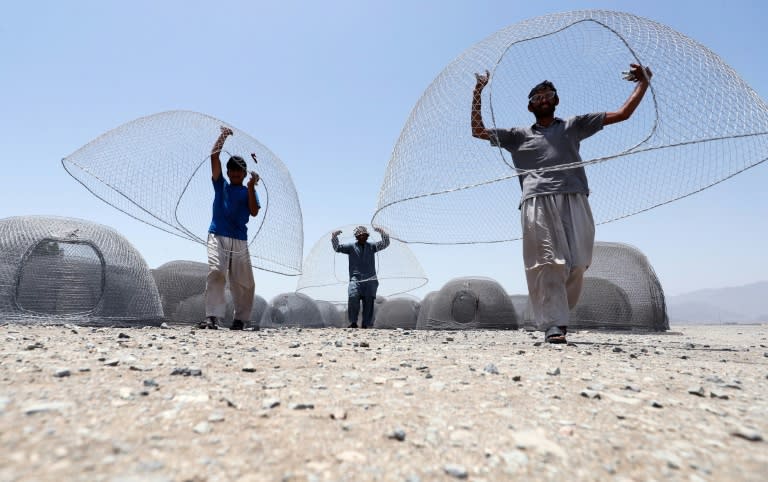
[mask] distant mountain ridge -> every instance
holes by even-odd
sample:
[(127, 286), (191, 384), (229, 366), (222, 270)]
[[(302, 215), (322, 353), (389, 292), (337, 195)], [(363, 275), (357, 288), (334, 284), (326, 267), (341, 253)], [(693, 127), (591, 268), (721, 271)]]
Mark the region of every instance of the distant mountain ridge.
[(768, 322), (768, 281), (761, 281), (742, 286), (711, 289), (705, 289), (679, 295), (666, 297), (668, 315), (671, 324), (678, 323), (745, 323)]

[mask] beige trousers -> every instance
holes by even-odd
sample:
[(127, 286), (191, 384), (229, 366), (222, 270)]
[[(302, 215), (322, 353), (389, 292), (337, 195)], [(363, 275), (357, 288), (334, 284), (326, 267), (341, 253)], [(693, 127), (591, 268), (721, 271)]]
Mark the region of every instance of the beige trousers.
[(255, 285), (247, 241), (208, 233), (207, 248), (209, 271), (207, 276), (205, 297), (206, 311), (206, 317), (213, 316), (224, 318), (226, 311), (226, 305), (225, 288), (228, 280), (234, 306), (234, 318), (245, 322), (250, 320), (254, 296)]
[(523, 240), (523, 255), (529, 294), (529, 300), (537, 329), (545, 330), (553, 326), (569, 326), (570, 311), (577, 303), (582, 289), (584, 273), (592, 262), (595, 231), (594, 222), (586, 194), (551, 194), (533, 197), (524, 201), (521, 208)]

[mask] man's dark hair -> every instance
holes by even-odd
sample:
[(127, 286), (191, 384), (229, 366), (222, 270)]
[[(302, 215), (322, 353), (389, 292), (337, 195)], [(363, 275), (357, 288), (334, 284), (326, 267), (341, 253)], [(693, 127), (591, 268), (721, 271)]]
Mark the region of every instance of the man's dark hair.
[(242, 157), (234, 155), (236, 156), (231, 156), (226, 165), (226, 170), (240, 170), (247, 171), (247, 165), (245, 161)]
[(541, 90), (545, 90), (545, 89), (554, 91), (557, 96), (557, 90), (552, 82), (548, 81), (549, 80), (544, 80), (532, 88), (528, 96), (529, 101), (533, 95), (537, 93), (537, 92)]

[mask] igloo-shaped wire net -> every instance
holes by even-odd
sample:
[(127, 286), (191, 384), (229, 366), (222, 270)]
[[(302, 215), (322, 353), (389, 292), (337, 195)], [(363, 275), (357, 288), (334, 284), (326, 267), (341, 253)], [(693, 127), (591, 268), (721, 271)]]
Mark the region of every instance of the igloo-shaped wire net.
[(582, 292), (578, 304), (573, 308), (569, 325), (570, 328), (581, 329), (632, 329), (633, 310), (628, 294), (614, 282), (601, 278), (585, 276)]
[(381, 329), (415, 329), (417, 324), (421, 304), (417, 298), (410, 296), (398, 296), (387, 299), (380, 307), (375, 317), (374, 324), (374, 328)]
[(516, 294), (510, 295), (510, 299), (515, 309), (518, 318), (518, 322), (521, 328), (532, 330), (537, 328), (534, 324), (530, 310), (529, 301), (529, 295)]
[[(151, 271), (161, 298), (164, 313), (166, 318), (172, 321), (178, 321), (176, 312), (181, 301), (204, 293), (208, 271), (208, 264), (199, 262), (184, 260), (174, 260), (166, 263)], [(198, 320), (203, 318), (204, 314)]]
[[(190, 296), (180, 301), (171, 315), (166, 317), (172, 322), (184, 325), (196, 325), (205, 318), (206, 313), (205, 304), (205, 295), (203, 293)], [(259, 326), (261, 318), (266, 310), (268, 303), (264, 298), (258, 295), (254, 295), (253, 305), (250, 317), (244, 320), (246, 328)], [(224, 318), (220, 320), (220, 326), (227, 328), (231, 326), (234, 316), (234, 304), (230, 292), (227, 290), (225, 294), (226, 305)]]
[[(342, 327), (346, 327), (349, 325), (348, 314), (348, 302), (340, 303), (342, 302), (328, 302), (337, 306), (337, 308), (340, 312), (343, 319)], [(387, 302), (388, 298), (384, 296), (378, 295), (377, 296), (374, 301), (373, 318), (374, 325), (380, 309)], [(362, 326), (363, 308), (362, 300), (358, 300), (359, 309), (356, 322), (358, 326)], [(316, 301), (316, 303), (323, 303), (322, 299), (321, 301)], [(398, 296), (409, 296), (404, 294)]]
[[(322, 236), (311, 249), (303, 264), (303, 270), (298, 280), (296, 291), (306, 294), (317, 300), (322, 300), (338, 303), (347, 302), (347, 287), (349, 282), (348, 255), (335, 252), (332, 247), (331, 236), (333, 230)], [(428, 279), (415, 255), (406, 244), (390, 237), (390, 244), (386, 249), (376, 253), (376, 271), (379, 284), (377, 295), (390, 296), (409, 292), (426, 284)], [(355, 243), (353, 232), (357, 225), (348, 225), (338, 228), (342, 232), (338, 238), (340, 244)], [(378, 243), (382, 237), (371, 225), (367, 225), (369, 236), (368, 243)]]
[(393, 236), (405, 242), (451, 244), (513, 240), (521, 237), (518, 209), (520, 186), (509, 152), (471, 136), (470, 111), (475, 74), (490, 70), (490, 81), (483, 93), (483, 118), (488, 129), (533, 125), (534, 117), (527, 109), (527, 95), (531, 87), (546, 79), (555, 83), (560, 99), (556, 115), (563, 118), (593, 112), (612, 111), (621, 107), (635, 86), (621, 78), (631, 62), (649, 66), (654, 74), (647, 94), (630, 120), (610, 126), (581, 143), (581, 156), (590, 182), (590, 200), (596, 222), (603, 223), (635, 214), (700, 191), (768, 159), (768, 105), (723, 60), (704, 46), (665, 25), (627, 13), (591, 10), (546, 15), (514, 24), (494, 34), (465, 51), (435, 78), (413, 109), (394, 148), (378, 198), (378, 208), (371, 222), (391, 227)]
[(21, 216), (0, 219), (0, 320), (22, 323), (72, 323), (102, 326), (130, 326), (136, 324), (158, 324), (163, 318), (162, 307), (156, 286), (144, 259), (125, 237), (109, 227), (80, 219), (46, 216)]
[(260, 328), (282, 328), (291, 327), (314, 328), (322, 328), (326, 326), (326, 321), (317, 304), (313, 299), (306, 295), (301, 293), (283, 293), (272, 299), (265, 310), (260, 322)]
[(339, 304), (321, 300), (314, 300), (321, 313), (326, 327), (337, 327), (339, 328), (348, 326), (347, 316), (345, 307)]
[(510, 298), (501, 285), (495, 280), (483, 277), (462, 277), (449, 280), (429, 302), (428, 311), (425, 317), (418, 317), (417, 329), (439, 330), (472, 329), (518, 329), (518, 317)]
[(419, 311), (417, 317), (417, 321), (416, 328), (422, 328), (427, 326), (427, 316), (434, 300), (438, 293), (438, 291), (430, 291), (423, 297), (420, 303)]
[(623, 243), (595, 242), (592, 264), (586, 273), (582, 294), (577, 304), (571, 312), (570, 326), (574, 328), (607, 329), (643, 331), (665, 331), (669, 329), (669, 324), (663, 290), (659, 280), (646, 256), (635, 247)]
[[(209, 269), (207, 263), (185, 260), (174, 260), (166, 263), (151, 271), (160, 295), (165, 316), (171, 322), (183, 324), (198, 324), (205, 316), (205, 293), (207, 276)], [(254, 295), (253, 305), (249, 319), (244, 321), (258, 324), (267, 306), (266, 300), (258, 295)], [(234, 306), (228, 283), (225, 288), (226, 308), (222, 326), (229, 327), (233, 319)]]
[[(185, 111), (168, 111), (133, 120), (103, 134), (63, 159), (62, 163), (67, 172), (101, 200), (137, 219), (159, 229), (205, 245), (212, 212), (213, 190), (211, 179), (210, 152), (224, 122), (200, 113)], [(223, 171), (230, 155), (239, 155), (247, 161), (249, 169), (258, 172), (261, 178), (256, 189), (262, 207), (259, 215), (248, 222), (248, 244), (253, 266), (260, 269), (294, 276), (300, 272), (303, 244), (302, 216), (296, 191), (290, 174), (280, 159), (266, 147), (243, 131), (233, 128), (234, 134), (226, 140), (221, 157)], [(251, 153), (256, 154), (257, 164), (251, 158)]]

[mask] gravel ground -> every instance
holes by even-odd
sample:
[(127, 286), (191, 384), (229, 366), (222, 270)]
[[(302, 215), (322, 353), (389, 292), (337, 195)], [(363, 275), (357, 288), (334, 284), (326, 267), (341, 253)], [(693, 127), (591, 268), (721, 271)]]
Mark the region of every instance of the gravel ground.
[(605, 480), (764, 481), (768, 469), (768, 325), (734, 326), (675, 326), (669, 333), (635, 334), (584, 332), (570, 334), (568, 346), (541, 344), (542, 334), (519, 331), (435, 331), (308, 329), (245, 331), (198, 331), (185, 327), (128, 329), (7, 324), (0, 326), (0, 481), (396, 481)]

